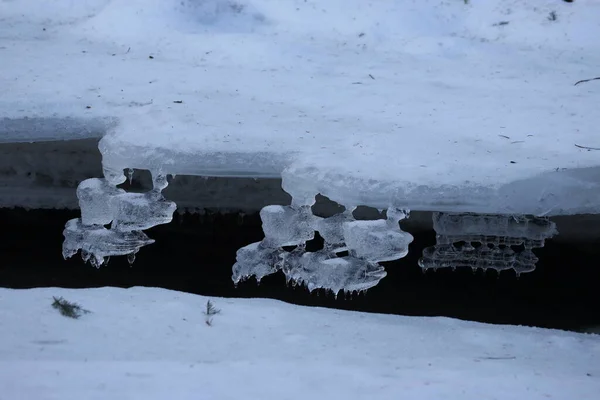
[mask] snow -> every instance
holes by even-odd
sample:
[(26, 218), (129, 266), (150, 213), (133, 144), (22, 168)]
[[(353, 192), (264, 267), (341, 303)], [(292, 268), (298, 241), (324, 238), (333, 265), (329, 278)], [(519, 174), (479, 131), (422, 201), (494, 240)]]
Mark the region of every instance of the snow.
[[(334, 0), (326, 2), (291, 0), (133, 0), (57, 1), (41, 6), (33, 0), (0, 1), (0, 107), (9, 125), (28, 118), (65, 125), (53, 137), (67, 139), (76, 135), (82, 121), (106, 129), (100, 145), (104, 166), (114, 170), (133, 167), (163, 174), (284, 177), (284, 186), (297, 199), (322, 194), (345, 205), (401, 206), (413, 209), (542, 214), (547, 215), (600, 212), (600, 154), (574, 146), (600, 147), (599, 118), (600, 87), (595, 81), (574, 86), (576, 81), (597, 76), (600, 62), (600, 1), (592, 0), (575, 2), (499, 0), (462, 2), (457, 0), (382, 1)], [(0, 140), (17, 141), (36, 134), (0, 128)]]
[[(137, 398), (149, 400), (169, 397), (180, 399), (304, 399), (309, 398), (358, 399), (540, 399), (596, 399), (600, 389), (600, 336), (517, 326), (496, 326), (444, 318), (427, 318), (372, 314), (295, 306), (271, 300), (255, 299), (211, 299), (221, 312), (213, 317), (212, 326), (206, 326), (204, 314), (207, 298), (154, 288), (68, 290), (55, 288), (26, 290), (0, 289), (0, 320), (5, 322), (0, 330), (0, 392), (3, 399), (76, 399)], [(91, 312), (76, 320), (65, 318), (51, 307), (53, 295), (79, 303)]]

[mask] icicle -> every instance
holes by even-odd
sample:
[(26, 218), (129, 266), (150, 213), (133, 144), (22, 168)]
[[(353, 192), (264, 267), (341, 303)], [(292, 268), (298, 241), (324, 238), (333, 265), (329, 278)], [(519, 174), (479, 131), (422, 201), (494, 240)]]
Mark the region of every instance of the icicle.
[(96, 255), (92, 255), (90, 258), (90, 262), (92, 266), (98, 269), (99, 268), (103, 265), (104, 261), (104, 257)]
[(165, 189), (168, 185), (168, 181), (166, 175), (160, 172), (157, 172), (151, 171), (152, 174), (153, 186), (154, 191), (160, 192)]
[(237, 214), (237, 224), (238, 226), (242, 226), (244, 223), (244, 218), (245, 214), (241, 212)]
[(128, 168), (127, 173), (130, 186), (131, 184), (132, 186), (132, 182), (134, 173), (134, 169), (132, 168)]
[(118, 170), (105, 166), (103, 168), (103, 173), (106, 180), (109, 184), (116, 187), (117, 186), (125, 182), (126, 178), (122, 170)]
[(127, 255), (127, 260), (130, 266), (132, 266), (135, 261), (136, 257), (136, 252), (132, 252)]

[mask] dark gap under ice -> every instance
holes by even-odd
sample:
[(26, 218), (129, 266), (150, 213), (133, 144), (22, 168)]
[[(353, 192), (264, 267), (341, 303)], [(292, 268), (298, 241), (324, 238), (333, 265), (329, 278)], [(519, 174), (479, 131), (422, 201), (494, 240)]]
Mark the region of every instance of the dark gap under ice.
[[(392, 314), (453, 317), (482, 322), (516, 324), (575, 330), (600, 324), (600, 300), (597, 295), (597, 287), (600, 277), (597, 261), (600, 254), (596, 241), (566, 241), (559, 236), (547, 240), (545, 246), (534, 250), (538, 260), (535, 272), (517, 277), (513, 271), (496, 272), (479, 270), (474, 273), (470, 268), (428, 270), (424, 272), (417, 264), (424, 249), (436, 245), (436, 233), (425, 227), (402, 227), (414, 236), (408, 255), (400, 260), (382, 263), (388, 275), (378, 285), (359, 295), (334, 297), (331, 293), (316, 291), (311, 294), (303, 286), (289, 287), (282, 272), (264, 277), (258, 286), (254, 279), (234, 285), (231, 279), (231, 270), (238, 248), (264, 238), (258, 213), (249, 214), (208, 212), (201, 214), (175, 214), (173, 222), (150, 229), (146, 234), (157, 242), (142, 249), (131, 267), (125, 257), (113, 257), (109, 264), (98, 269), (83, 263), (79, 257), (63, 260), (60, 250), (63, 240), (62, 231), (65, 220), (78, 217), (78, 211), (46, 210), (0, 209), (0, 220), (3, 226), (0, 236), (0, 286), (9, 288), (60, 287), (80, 288), (108, 286), (126, 287), (139, 286), (159, 287), (204, 295), (230, 297), (268, 297), (297, 304)], [(560, 217), (558, 226), (567, 226), (568, 218)], [(422, 219), (423, 215), (417, 214), (414, 219)]]

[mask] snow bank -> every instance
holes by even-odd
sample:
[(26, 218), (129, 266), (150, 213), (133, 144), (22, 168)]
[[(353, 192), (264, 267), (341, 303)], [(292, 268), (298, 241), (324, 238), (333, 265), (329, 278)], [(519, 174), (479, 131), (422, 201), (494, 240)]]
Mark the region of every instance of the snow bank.
[[(600, 2), (578, 2), (497, 0), (464, 2), (436, 0), (396, 2), (260, 0), (99, 0), (87, 2), (57, 1), (41, 6), (33, 0), (0, 2), (0, 50), (0, 108), (10, 121), (27, 117), (90, 120), (116, 119), (101, 144), (105, 167), (114, 170), (131, 167), (161, 172), (216, 176), (281, 176), (295, 198), (321, 193), (345, 205), (401, 206), (413, 209), (445, 209), (501, 213), (566, 214), (600, 211), (600, 154), (574, 146), (600, 147), (597, 106), (600, 100), (600, 87), (594, 82), (573, 86), (574, 81), (597, 76), (600, 62)], [(58, 130), (54, 136), (67, 138), (73, 134)]]
[[(489, 325), (443, 318), (420, 318), (371, 314), (294, 306), (271, 300), (212, 299), (221, 312), (213, 317), (212, 327), (205, 324), (206, 297), (150, 288), (71, 290), (51, 288), (28, 290), (0, 290), (0, 321), (11, 321), (0, 330), (0, 390), (6, 398), (64, 399), (143, 398), (149, 400), (170, 397), (181, 399), (272, 398), (299, 399), (326, 397), (336, 399), (433, 399), (446, 398), (479, 400), (483, 398), (524, 399), (596, 399), (600, 389), (599, 373), (600, 336), (533, 328)], [(76, 320), (65, 318), (51, 307), (53, 295), (78, 303), (92, 312)]]

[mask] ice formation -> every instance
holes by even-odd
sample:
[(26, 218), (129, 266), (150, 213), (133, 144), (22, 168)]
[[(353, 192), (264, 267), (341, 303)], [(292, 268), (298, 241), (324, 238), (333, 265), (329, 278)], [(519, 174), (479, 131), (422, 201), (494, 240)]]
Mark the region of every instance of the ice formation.
[(425, 248), (418, 264), (424, 269), (471, 267), (474, 271), (480, 268), (484, 270), (493, 269), (499, 272), (508, 269), (513, 269), (518, 276), (522, 273), (533, 271), (538, 260), (531, 249), (544, 247), (544, 241), (557, 233), (555, 224), (546, 218), (508, 215), (474, 214), (465, 213), (458, 214), (435, 212), (433, 216), (433, 222), (437, 237), (437, 245)]
[[(110, 256), (128, 255), (128, 261), (132, 264), (140, 248), (154, 242), (141, 231), (157, 225), (170, 222), (176, 208), (176, 204), (163, 198), (162, 191), (167, 185), (166, 175), (153, 172), (153, 189), (145, 193), (129, 193), (117, 187), (127, 179), (122, 172), (104, 168), (105, 179), (93, 178), (82, 181), (77, 190), (77, 194), (81, 210), (81, 218), (69, 220), (64, 230), (63, 257), (68, 258), (80, 251), (83, 259), (98, 267), (105, 263)], [(110, 229), (104, 226), (110, 224)]]
[[(313, 215), (310, 204), (298, 205), (294, 203), (290, 206), (266, 206), (260, 212), (265, 238), (261, 242), (253, 243), (238, 250), (232, 278), (235, 283), (253, 276), (259, 281), (265, 276), (282, 270), (289, 283), (306, 285), (310, 291), (321, 288), (332, 290), (336, 294), (341, 291), (347, 292), (364, 291), (376, 285), (386, 274), (385, 269), (377, 263), (404, 257), (408, 252), (408, 245), (412, 242), (413, 236), (400, 230), (399, 221), (409, 214), (405, 211), (392, 208), (388, 209), (386, 220), (355, 220), (349, 207), (345, 212), (326, 218)], [(306, 251), (306, 242), (314, 238), (315, 230), (325, 239), (323, 249), (312, 252)], [(288, 246), (296, 246), (290, 251), (284, 250)], [(349, 253), (345, 256), (337, 256), (344, 251)]]
[[(336, 295), (340, 292), (361, 292), (374, 286), (387, 275), (380, 263), (406, 257), (413, 236), (401, 230), (399, 222), (408, 217), (408, 211), (394, 206), (387, 207), (386, 219), (358, 220), (353, 215), (354, 206), (346, 206), (344, 211), (328, 217), (317, 216), (312, 212), (316, 194), (296, 186), (293, 191), (292, 204), (287, 206), (275, 205), (266, 206), (259, 212), (265, 237), (262, 241), (245, 246), (237, 251), (232, 277), (234, 284), (254, 276), (259, 281), (266, 276), (282, 270), (289, 283), (305, 285), (310, 291), (321, 288), (332, 290)], [(166, 174), (152, 172), (153, 188), (145, 193), (129, 193), (117, 187), (128, 178), (123, 172), (105, 168), (104, 179), (93, 178), (82, 181), (77, 190), (81, 211), (81, 218), (68, 221), (64, 231), (63, 255), (68, 258), (80, 251), (82, 258), (98, 268), (111, 256), (126, 255), (131, 264), (141, 247), (154, 242), (141, 231), (170, 221), (176, 208), (175, 203), (164, 199), (162, 192), (167, 186)], [(437, 245), (424, 249), (419, 265), (424, 269), (467, 267), (498, 270), (514, 269), (517, 274), (533, 271), (537, 260), (531, 249), (543, 247), (545, 240), (557, 233), (554, 223), (546, 218), (508, 215), (434, 212), (433, 217), (434, 228), (437, 234)], [(307, 252), (307, 243), (315, 238), (315, 231), (323, 238), (323, 249)]]

